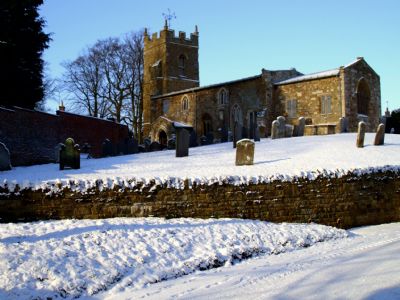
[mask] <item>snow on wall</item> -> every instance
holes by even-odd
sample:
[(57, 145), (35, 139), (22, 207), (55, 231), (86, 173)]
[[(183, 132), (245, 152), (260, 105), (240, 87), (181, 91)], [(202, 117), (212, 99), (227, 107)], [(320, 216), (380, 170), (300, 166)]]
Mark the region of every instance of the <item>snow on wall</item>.
[(351, 174), (356, 176), (378, 172), (392, 171), (398, 173), (400, 169), (400, 136), (386, 133), (385, 146), (371, 146), (375, 135), (366, 133), (365, 148), (355, 148), (356, 133), (335, 135), (302, 137), (276, 140), (265, 139), (256, 144), (254, 166), (237, 167), (234, 163), (235, 151), (230, 143), (226, 143), (194, 148), (190, 148), (189, 157), (175, 159), (174, 150), (99, 159), (81, 160), (81, 170), (71, 170), (59, 171), (57, 164), (40, 165), (29, 167), (19, 167), (9, 171), (0, 172), (0, 192), (4, 196), (10, 193), (17, 193), (24, 189), (41, 190), (50, 195), (59, 193), (66, 189), (85, 194), (94, 189), (101, 191), (109, 189), (126, 190), (140, 190), (144, 188), (158, 187), (182, 189), (196, 185), (207, 185), (220, 184), (243, 185), (273, 182), (277, 180), (286, 182), (303, 179), (314, 180), (321, 177), (335, 178)]

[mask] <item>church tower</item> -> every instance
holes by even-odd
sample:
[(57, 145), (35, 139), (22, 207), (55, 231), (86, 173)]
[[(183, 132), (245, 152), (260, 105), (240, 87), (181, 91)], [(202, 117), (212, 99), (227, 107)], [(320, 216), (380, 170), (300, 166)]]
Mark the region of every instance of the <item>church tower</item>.
[(158, 116), (155, 115), (155, 110), (156, 104), (152, 102), (151, 97), (177, 91), (200, 86), (199, 85), (198, 42), (198, 31), (196, 26), (194, 33), (190, 34), (190, 39), (186, 38), (185, 32), (180, 32), (176, 38), (174, 31), (169, 29), (166, 20), (164, 28), (159, 34), (155, 33), (150, 37), (145, 29), (144, 35), (144, 62), (143, 97), (144, 138), (149, 135), (151, 124)]

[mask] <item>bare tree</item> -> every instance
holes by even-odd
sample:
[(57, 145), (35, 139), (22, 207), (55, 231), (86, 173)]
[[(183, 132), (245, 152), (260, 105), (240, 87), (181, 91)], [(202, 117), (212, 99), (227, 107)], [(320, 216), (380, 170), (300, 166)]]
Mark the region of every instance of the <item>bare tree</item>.
[(83, 110), (92, 116), (100, 117), (109, 116), (115, 118), (116, 122), (124, 123), (130, 126), (136, 138), (140, 141), (142, 140), (143, 112), (143, 32), (129, 33), (122, 40), (118, 38), (111, 38), (100, 40), (94, 45), (90, 47), (80, 56), (72, 62), (65, 64), (66, 72), (64, 78), (64, 83), (66, 88), (73, 97), (73, 103), (78, 109)]
[(105, 78), (103, 68), (103, 55), (101, 51), (101, 46), (98, 41), (94, 46), (89, 48), (75, 60), (64, 64), (66, 71), (64, 75), (63, 84), (64, 88), (72, 95), (71, 101), (74, 108), (78, 111), (87, 113), (90, 116), (103, 118), (107, 115), (109, 105), (103, 96), (104, 82)]
[(118, 38), (110, 38), (98, 42), (103, 55), (103, 70), (105, 79), (104, 86), (104, 92), (103, 96), (109, 104), (108, 111), (110, 115), (118, 122), (122, 122), (126, 123), (125, 116), (125, 112), (124, 108), (128, 99), (128, 88), (126, 85), (125, 78), (127, 71), (127, 65), (125, 61), (125, 48)]
[(126, 75), (125, 77), (129, 95), (129, 104), (127, 108), (127, 118), (133, 130), (135, 137), (141, 142), (143, 138), (142, 134), (143, 118), (143, 66), (144, 62), (143, 57), (143, 32), (137, 32), (135, 33), (130, 33), (125, 37), (124, 42), (126, 54), (125, 59), (128, 66)]

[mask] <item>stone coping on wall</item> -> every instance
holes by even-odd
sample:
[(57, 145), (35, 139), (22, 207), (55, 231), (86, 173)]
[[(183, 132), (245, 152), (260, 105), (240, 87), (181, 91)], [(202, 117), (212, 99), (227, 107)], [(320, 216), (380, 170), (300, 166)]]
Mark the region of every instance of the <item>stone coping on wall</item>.
[(187, 217), (210, 218), (241, 218), (256, 219), (277, 222), (313, 222), (347, 228), (357, 226), (400, 221), (400, 170), (387, 168), (372, 172), (357, 171), (338, 177), (322, 173), (314, 179), (303, 178), (287, 181), (283, 178), (268, 182), (251, 182), (239, 184), (233, 184), (229, 182), (199, 183), (191, 183), (187, 180), (183, 182), (181, 188), (158, 184), (154, 181), (138, 183), (131, 189), (124, 189), (116, 185), (109, 189), (94, 187), (84, 193), (67, 188), (57, 193), (49, 193), (47, 189), (41, 190), (23, 189), (6, 194), (3, 187), (0, 203), (0, 222), (76, 218), (143, 217), (153, 216), (170, 218)]

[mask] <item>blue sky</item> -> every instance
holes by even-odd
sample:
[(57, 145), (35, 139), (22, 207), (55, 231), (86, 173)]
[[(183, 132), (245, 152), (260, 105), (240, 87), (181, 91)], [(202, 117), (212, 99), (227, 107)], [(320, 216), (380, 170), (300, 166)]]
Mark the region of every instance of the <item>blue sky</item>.
[[(62, 62), (75, 59), (85, 47), (92, 45), (98, 40), (112, 36), (122, 36), (126, 33), (147, 27), (150, 32), (160, 31), (164, 23), (162, 13), (167, 12), (168, 8), (175, 13), (177, 19), (171, 20), (171, 27), (177, 31), (193, 32), (196, 24), (199, 28), (200, 36), (199, 60), (200, 64), (200, 85), (206, 85), (260, 74), (262, 68), (273, 70), (290, 68), (294, 67), (302, 73), (310, 73), (335, 68), (353, 61), (357, 56), (363, 56), (381, 77), (382, 108), (386, 108), (386, 100), (390, 110), (400, 108), (400, 0), (347, 0), (324, 1), (310, 0), (254, 1), (216, 0), (192, 1), (166, 0), (162, 1), (108, 0), (46, 0), (40, 11), (47, 23), (46, 32), (51, 32), (53, 40), (43, 58), (49, 63), (49, 72), (51, 76), (58, 77), (63, 73)], [(48, 103), (54, 107), (56, 103)]]

